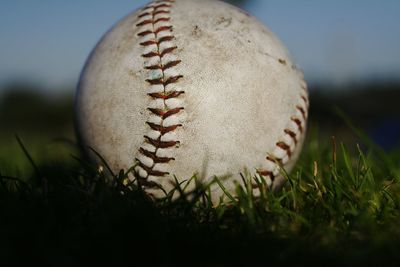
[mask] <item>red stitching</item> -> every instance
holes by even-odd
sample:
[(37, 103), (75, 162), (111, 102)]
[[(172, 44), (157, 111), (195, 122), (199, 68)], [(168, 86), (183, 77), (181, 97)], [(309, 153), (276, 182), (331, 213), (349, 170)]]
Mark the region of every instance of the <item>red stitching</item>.
[(156, 5), (153, 6), (154, 10), (156, 10), (160, 8), (165, 8), (163, 7), (167, 8), (171, 8), (172, 6), (169, 4), (164, 3), (160, 2), (162, 4)]
[(152, 57), (159, 56), (159, 53), (157, 52), (152, 52), (154, 51), (150, 52), (146, 54), (142, 54), (142, 57), (148, 58)]
[(178, 141), (161, 141), (160, 138), (156, 139), (153, 139), (147, 136), (144, 136), (144, 137), (148, 143), (149, 143), (158, 149), (159, 148), (168, 148), (177, 146), (177, 145), (181, 143)]
[(166, 41), (169, 41), (173, 39), (175, 37), (173, 36), (165, 36), (159, 39), (158, 40), (158, 45)]
[(144, 31), (137, 34), (137, 35), (141, 37), (145, 36), (149, 34), (157, 34), (163, 31), (172, 31), (172, 26), (162, 26), (158, 28), (155, 31), (149, 30)]
[(169, 110), (165, 111), (160, 109), (148, 108), (148, 110), (152, 112), (154, 114), (162, 118), (163, 120), (169, 117), (178, 113), (185, 108), (181, 107), (180, 108), (176, 108)]
[(153, 22), (153, 20), (151, 19), (146, 20), (142, 21), (135, 25), (138, 26), (143, 26), (148, 24), (152, 24)]
[(285, 129), (284, 132), (290, 136), (293, 140), (296, 145), (297, 145), (297, 143), (296, 134), (292, 131), (288, 129)]
[(180, 124), (169, 126), (167, 127), (156, 124), (151, 122), (147, 122), (147, 123), (150, 127), (152, 129), (161, 133), (161, 135), (164, 135), (169, 132), (176, 130), (177, 128), (182, 126), (182, 124)]
[[(169, 8), (173, 7), (169, 4), (164, 4), (166, 3), (155, 5), (153, 4), (155, 3), (151, 4), (143, 8), (142, 11), (145, 11), (149, 9), (153, 10), (153, 11), (158, 9), (161, 8), (166, 7), (164, 8)], [(164, 1), (167, 2), (173, 3), (172, 1)], [(161, 2), (154, 2), (157, 3), (163, 3)]]
[(167, 36), (163, 37), (157, 40), (151, 40), (140, 43), (140, 45), (145, 46), (153, 45), (157, 45), (157, 46), (164, 42), (172, 40), (175, 37), (173, 36)]
[(167, 54), (171, 53), (176, 49), (178, 48), (175, 45), (174, 47), (170, 47), (163, 50), (161, 53), (153, 51), (146, 54), (142, 54), (142, 56), (146, 58), (158, 56), (161, 58), (162, 58)]
[(152, 85), (163, 85), (165, 87), (170, 84), (173, 83), (175, 83), (180, 79), (184, 77), (181, 75), (176, 75), (178, 76), (174, 76), (168, 77), (166, 80), (164, 77), (160, 78), (150, 79), (146, 79), (146, 81)]
[(159, 43), (158, 42), (153, 40), (148, 40), (150, 41), (141, 42), (140, 45), (145, 46), (154, 45), (158, 45)]
[(163, 50), (160, 54), (160, 56), (161, 58), (167, 54), (173, 52), (176, 48), (177, 50), (177, 46), (173, 46), (175, 47), (170, 47)]
[(155, 152), (152, 152), (145, 149), (141, 147), (139, 151), (141, 153), (147, 157), (151, 158), (155, 163), (167, 163), (171, 161), (175, 160), (175, 158), (169, 157), (161, 157), (157, 156)]
[(141, 14), (137, 17), (141, 18), (145, 16), (151, 15), (151, 13), (149, 12), (145, 12)]
[(156, 34), (161, 32), (164, 31), (172, 31), (172, 26), (162, 26), (158, 28), (157, 28), (154, 33), (156, 33)]
[(158, 24), (156, 23), (163, 21), (161, 22), (166, 22), (170, 21), (170, 18), (168, 17), (161, 17), (163, 18), (159, 18), (154, 21), (153, 24)]
[(155, 20), (154, 21), (154, 16), (153, 19), (150, 19), (144, 20), (135, 25), (138, 26), (142, 26), (150, 24), (155, 24), (162, 21), (165, 22), (170, 21), (170, 18), (169, 17), (165, 17), (159, 18)]
[(306, 112), (305, 111), (301, 106), (297, 105), (296, 107), (298, 111), (299, 110), (300, 111), (302, 115), (304, 120), (306, 120)]
[(155, 16), (159, 14), (170, 14), (170, 11), (168, 10), (159, 10), (153, 13), (154, 17)]
[(153, 167), (149, 167), (143, 164), (140, 160), (136, 158), (137, 161), (139, 166), (143, 169), (149, 174), (147, 175), (158, 176), (164, 176), (170, 174), (167, 172), (165, 172), (153, 170)]
[(149, 34), (153, 34), (154, 32), (150, 30), (146, 30), (146, 31), (141, 32), (137, 34), (137, 35), (141, 37), (145, 36)]
[(293, 116), (292, 118), (291, 116), (291, 120), (298, 126), (300, 132), (302, 133), (303, 131), (303, 129), (301, 121), (299, 118)]
[(290, 146), (287, 144), (281, 141), (281, 142), (276, 143), (276, 147), (277, 146), (286, 151), (287, 155), (290, 157), (291, 155)]
[(149, 70), (159, 69), (163, 71), (164, 71), (169, 68), (173, 67), (179, 64), (180, 62), (181, 64), (181, 60), (177, 60), (175, 61), (171, 61), (167, 63), (164, 65), (156, 65), (146, 66), (145, 68)]
[[(166, 88), (169, 84), (178, 82), (184, 76), (178, 75), (167, 77), (164, 73), (165, 70), (176, 66), (181, 63), (181, 60), (173, 60), (163, 63), (161, 59), (166, 55), (174, 51), (177, 47), (169, 47), (160, 51), (160, 44), (174, 39), (174, 35), (165, 36), (158, 38), (159, 32), (172, 31), (172, 26), (165, 25), (154, 28), (158, 22), (170, 22), (170, 17), (164, 16), (156, 18), (157, 15), (162, 14), (168, 15), (172, 12), (161, 8), (171, 8), (170, 3), (175, 2), (172, 0), (158, 0), (147, 6), (139, 16), (143, 20), (136, 24), (139, 27), (151, 24), (154, 29), (145, 29), (137, 34), (140, 38), (146, 36), (153, 34), (155, 38), (140, 43), (141, 46), (149, 46), (153, 45), (157, 46), (156, 51), (152, 51), (142, 55), (143, 58), (159, 57), (159, 63), (143, 67), (148, 70), (155, 70), (159, 69), (162, 73), (161, 78), (149, 79), (145, 80), (151, 85), (162, 85), (164, 89), (162, 92), (148, 93), (150, 97), (165, 101), (172, 98), (177, 98), (185, 92), (183, 91), (166, 91)], [(148, 136), (144, 136), (145, 141), (155, 147), (155, 151), (152, 152), (141, 147), (138, 152), (154, 161), (151, 167), (145, 165), (140, 159), (135, 159), (139, 162), (138, 164), (143, 170), (147, 172), (147, 176), (140, 178), (147, 179), (150, 175), (157, 176), (166, 176), (169, 172), (155, 171), (154, 168), (156, 163), (168, 163), (175, 159), (171, 157), (163, 157), (157, 156), (158, 149), (175, 147), (179, 145), (180, 141), (162, 141), (162, 136), (179, 128), (183, 124), (177, 124), (169, 126), (163, 126), (163, 121), (167, 118), (176, 114), (183, 110), (183, 107), (168, 109), (166, 103), (164, 102), (165, 109), (148, 108), (149, 111), (162, 119), (160, 124), (147, 121), (147, 125), (153, 130), (159, 132), (160, 136), (156, 139), (152, 138)], [(146, 19), (145, 16), (151, 16), (151, 19)]]
[(186, 93), (183, 91), (171, 91), (171, 92), (153, 93), (149, 93), (148, 95), (154, 98), (162, 99), (165, 100), (173, 98), (176, 98), (182, 94)]

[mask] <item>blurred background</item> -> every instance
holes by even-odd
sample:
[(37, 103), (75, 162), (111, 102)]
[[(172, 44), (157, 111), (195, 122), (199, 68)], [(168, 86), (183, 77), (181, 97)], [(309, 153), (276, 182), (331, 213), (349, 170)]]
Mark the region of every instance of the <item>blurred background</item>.
[[(278, 0), (240, 0), (228, 1), (246, 10), (271, 28), (289, 49), (295, 62), (303, 69), (309, 86), (311, 100), (310, 127), (329, 137), (333, 135), (345, 140), (351, 140), (351, 134), (341, 118), (335, 112), (336, 108), (341, 110), (358, 126), (371, 136), (375, 142), (388, 151), (400, 146), (400, 52), (400, 1), (394, 0), (377, 1), (367, 0), (362, 1)], [(93, 0), (79, 1), (43, 0), (39, 1), (23, 0), (1, 0), (0, 6), (0, 171), (9, 175), (22, 175), (27, 164), (15, 140), (15, 133), (21, 137), (36, 161), (48, 162), (67, 159), (71, 151), (75, 151), (75, 137), (73, 127), (73, 96), (80, 72), (88, 55), (101, 36), (116, 22), (124, 16), (147, 2), (142, 0)]]

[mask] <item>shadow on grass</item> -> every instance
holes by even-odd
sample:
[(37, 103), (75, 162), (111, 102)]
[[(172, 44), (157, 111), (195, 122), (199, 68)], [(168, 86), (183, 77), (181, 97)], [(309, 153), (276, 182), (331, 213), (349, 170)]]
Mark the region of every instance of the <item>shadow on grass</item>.
[[(21, 181), (12, 177), (0, 176), (0, 253), (1, 265), (31, 263), (47, 266), (127, 265), (174, 266), (182, 265), (199, 266), (264, 266), (273, 264), (318, 265), (332, 266), (361, 264), (366, 265), (375, 265), (394, 262), (399, 259), (400, 234), (397, 225), (400, 218), (398, 178), (387, 172), (386, 168), (378, 168), (383, 163), (360, 151), (351, 155), (344, 146), (323, 147), (320, 143), (313, 148), (315, 140), (311, 140), (299, 168), (286, 178), (291, 182), (279, 193), (271, 193), (261, 182), (258, 188), (264, 192), (263, 198), (255, 198), (251, 188), (238, 188), (237, 197), (213, 207), (204, 198), (198, 197), (196, 203), (184, 197), (154, 201), (134, 185), (126, 186), (125, 179), (130, 171), (123, 171), (111, 177), (102, 170), (78, 158), (75, 167), (67, 166), (61, 162), (50, 165), (37, 166), (22, 142), (18, 139), (22, 149), (35, 171), (30, 178)], [(197, 194), (206, 193), (203, 187)], [(244, 177), (250, 180), (254, 177)]]

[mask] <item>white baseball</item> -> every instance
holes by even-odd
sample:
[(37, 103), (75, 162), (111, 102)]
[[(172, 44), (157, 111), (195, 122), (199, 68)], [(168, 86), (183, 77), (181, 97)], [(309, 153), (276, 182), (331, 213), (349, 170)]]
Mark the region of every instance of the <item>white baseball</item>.
[[(285, 180), (280, 174), (280, 165), (290, 172), (298, 157), (304, 137), (308, 110), (307, 89), (302, 74), (292, 62), (286, 50), (274, 34), (254, 18), (238, 8), (216, 0), (160, 0), (130, 14), (113, 27), (100, 41), (90, 56), (82, 73), (76, 98), (76, 110), (80, 139), (86, 147), (92, 147), (104, 157), (114, 171), (125, 170), (136, 164), (135, 174), (145, 186), (147, 191), (157, 197), (164, 195), (155, 185), (161, 186), (168, 192), (175, 175), (180, 182), (196, 174), (207, 182), (217, 176), (231, 175), (224, 182), (227, 189), (234, 192), (234, 181), (240, 181), (240, 174), (246, 169), (254, 174), (263, 175), (271, 189), (279, 189)], [(213, 188), (215, 198), (221, 194), (220, 190)]]

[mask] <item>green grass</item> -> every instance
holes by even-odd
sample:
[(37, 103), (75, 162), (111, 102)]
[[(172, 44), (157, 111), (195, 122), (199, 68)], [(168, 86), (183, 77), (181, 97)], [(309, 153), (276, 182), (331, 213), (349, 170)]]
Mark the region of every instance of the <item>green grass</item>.
[[(64, 139), (60, 139), (54, 138), (50, 135), (35, 133), (36, 134), (28, 133), (30, 134), (24, 133), (21, 137), (27, 145), (27, 148), (37, 164), (43, 165), (56, 164), (62, 162), (66, 165), (73, 163), (70, 156), (72, 154), (77, 154), (77, 148), (70, 144)], [(21, 148), (16, 140), (15, 136), (11, 133), (7, 134), (3, 133), (0, 136), (0, 170), (5, 174), (23, 179), (28, 179), (33, 171), (30, 163), (22, 152)]]
[[(169, 196), (154, 202), (133, 184), (129, 188), (123, 184), (130, 170), (123, 171), (111, 177), (103, 171), (77, 157), (67, 162), (64, 156), (50, 164), (45, 160), (37, 163), (36, 158), (22, 142), (19, 157), (24, 154), (25, 162), (30, 165), (31, 172), (25, 172), (25, 177), (14, 177), (4, 170), (6, 166), (0, 166), (0, 265), (10, 263), (35, 262), (47, 266), (81, 266), (99, 264), (142, 266), (142, 261), (158, 266), (188, 265), (193, 266), (266, 266), (272, 264), (343, 265), (396, 263), (400, 258), (400, 149), (384, 152), (353, 126), (360, 138), (360, 143), (344, 144), (334, 138), (320, 138), (317, 130), (311, 130), (297, 167), (290, 175), (282, 173), (288, 181), (282, 191), (272, 194), (262, 181), (258, 185), (259, 197), (254, 196), (252, 187), (237, 187), (236, 196), (226, 196), (224, 202), (213, 206), (209, 200), (206, 186), (198, 184), (197, 189), (176, 199)], [(185, 183), (173, 189), (176, 196), (182, 191)], [(244, 173), (244, 180), (248, 182), (255, 178)], [(196, 176), (186, 182), (196, 183)]]

